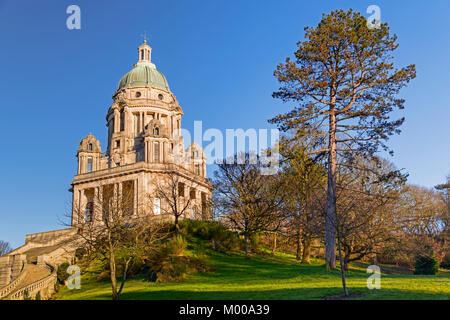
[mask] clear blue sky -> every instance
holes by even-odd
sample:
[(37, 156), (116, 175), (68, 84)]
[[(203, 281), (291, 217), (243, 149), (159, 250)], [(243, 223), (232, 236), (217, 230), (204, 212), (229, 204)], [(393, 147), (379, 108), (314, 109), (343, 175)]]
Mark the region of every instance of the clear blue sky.
[[(57, 218), (66, 212), (71, 199), (68, 189), (76, 169), (76, 151), (79, 141), (91, 132), (101, 140), (104, 150), (106, 146), (105, 116), (118, 82), (137, 60), (136, 48), (143, 39), (139, 36), (147, 29), (150, 44), (153, 48), (152, 59), (167, 78), (170, 86), (184, 110), (183, 125), (189, 129), (195, 120), (202, 120), (204, 128), (269, 128), (267, 120), (276, 114), (288, 110), (289, 106), (271, 98), (271, 93), (278, 88), (272, 73), (277, 64), (293, 53), (297, 41), (302, 39), (304, 26), (317, 24), (324, 12), (339, 8), (353, 8), (364, 13), (369, 5), (376, 4), (381, 8), (381, 19), (388, 22), (399, 38), (400, 47), (396, 55), (398, 65), (416, 64), (418, 77), (402, 93), (407, 102), (403, 114), (406, 118), (402, 134), (391, 139), (389, 145), (396, 151), (392, 161), (400, 168), (405, 168), (410, 174), (409, 182), (430, 187), (441, 182), (450, 171), (449, 125), (450, 113), (450, 1), (281, 1), (166, 0), (142, 1), (24, 1), (0, 0), (0, 87), (1, 99), (0, 136), (0, 239), (7, 240), (15, 247), (23, 243), (25, 234), (61, 228)], [(81, 30), (67, 30), (66, 25), (66, 7), (75, 3), (81, 7)]]

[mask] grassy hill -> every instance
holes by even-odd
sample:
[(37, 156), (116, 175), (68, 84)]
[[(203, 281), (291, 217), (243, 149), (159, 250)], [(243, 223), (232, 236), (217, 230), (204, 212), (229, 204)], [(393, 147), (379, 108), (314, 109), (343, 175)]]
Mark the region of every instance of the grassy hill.
[[(214, 272), (188, 274), (186, 280), (178, 283), (156, 283), (148, 281), (145, 277), (137, 277), (127, 281), (121, 299), (135, 299), (140, 300), (155, 299), (322, 299), (327, 296), (338, 295), (342, 293), (340, 274), (338, 270), (327, 272), (324, 267), (324, 260), (313, 259), (311, 265), (303, 265), (296, 261), (294, 255), (287, 253), (278, 253), (274, 256), (266, 255), (253, 257), (247, 260), (241, 252), (220, 253), (209, 249), (209, 242), (194, 238), (189, 241), (188, 252), (201, 252), (207, 255)], [(347, 282), (351, 293), (365, 294), (361, 299), (450, 299), (450, 272), (442, 271), (437, 276), (418, 276), (393, 268), (384, 269), (390, 274), (383, 273), (381, 279), (381, 290), (369, 290), (366, 286), (367, 276), (365, 264), (353, 264), (347, 274)], [(81, 290), (69, 290), (65, 287), (55, 295), (54, 299), (84, 299), (88, 300), (105, 299), (111, 299), (111, 288), (108, 279), (98, 281), (82, 276)]]

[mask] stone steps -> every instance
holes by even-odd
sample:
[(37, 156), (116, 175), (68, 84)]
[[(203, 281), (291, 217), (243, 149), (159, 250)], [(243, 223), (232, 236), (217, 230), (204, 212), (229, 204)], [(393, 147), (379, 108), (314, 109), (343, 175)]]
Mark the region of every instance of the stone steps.
[(46, 277), (51, 274), (51, 272), (48, 267), (39, 265), (32, 264), (28, 264), (27, 267), (27, 274), (19, 283), (17, 287), (17, 290), (21, 289), (21, 288), (31, 284), (40, 280)]
[[(48, 264), (55, 267), (63, 261), (70, 261), (74, 250), (73, 246), (76, 245), (76, 229), (64, 229), (54, 231), (32, 234), (27, 236), (25, 245), (21, 246), (5, 256), (0, 257), (0, 289), (6, 294), (10, 293), (9, 298), (17, 296), (17, 299), (23, 298), (23, 288), (28, 287), (36, 291), (42, 284), (42, 280), (48, 285), (48, 281), (44, 279), (52, 274)], [(22, 272), (26, 264), (26, 272)]]

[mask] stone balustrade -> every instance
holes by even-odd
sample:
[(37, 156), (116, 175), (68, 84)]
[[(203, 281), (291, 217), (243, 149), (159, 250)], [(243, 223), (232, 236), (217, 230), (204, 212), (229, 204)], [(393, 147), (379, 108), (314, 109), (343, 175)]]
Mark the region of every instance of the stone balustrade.
[(20, 274), (17, 278), (7, 285), (2, 288), (0, 288), (0, 299), (3, 299), (13, 292), (16, 288), (19, 283), (27, 276), (27, 266), (28, 265), (24, 264), (23, 268)]
[(27, 294), (29, 298), (34, 298), (39, 291), (42, 299), (47, 299), (53, 294), (54, 290), (54, 286), (57, 280), (57, 275), (56, 268), (49, 264), (46, 266), (51, 270), (51, 274), (46, 277), (28, 285), (21, 288), (21, 289), (14, 292), (5, 298), (7, 300), (23, 300)]

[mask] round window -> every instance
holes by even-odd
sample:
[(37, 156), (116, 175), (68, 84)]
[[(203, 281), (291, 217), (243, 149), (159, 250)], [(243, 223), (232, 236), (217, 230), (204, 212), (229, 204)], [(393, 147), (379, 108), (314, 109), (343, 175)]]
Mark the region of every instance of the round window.
[(158, 96), (159, 100), (163, 100), (163, 98), (164, 98), (162, 94), (158, 94)]
[(136, 92), (136, 96), (137, 98), (141, 96), (141, 92)]

